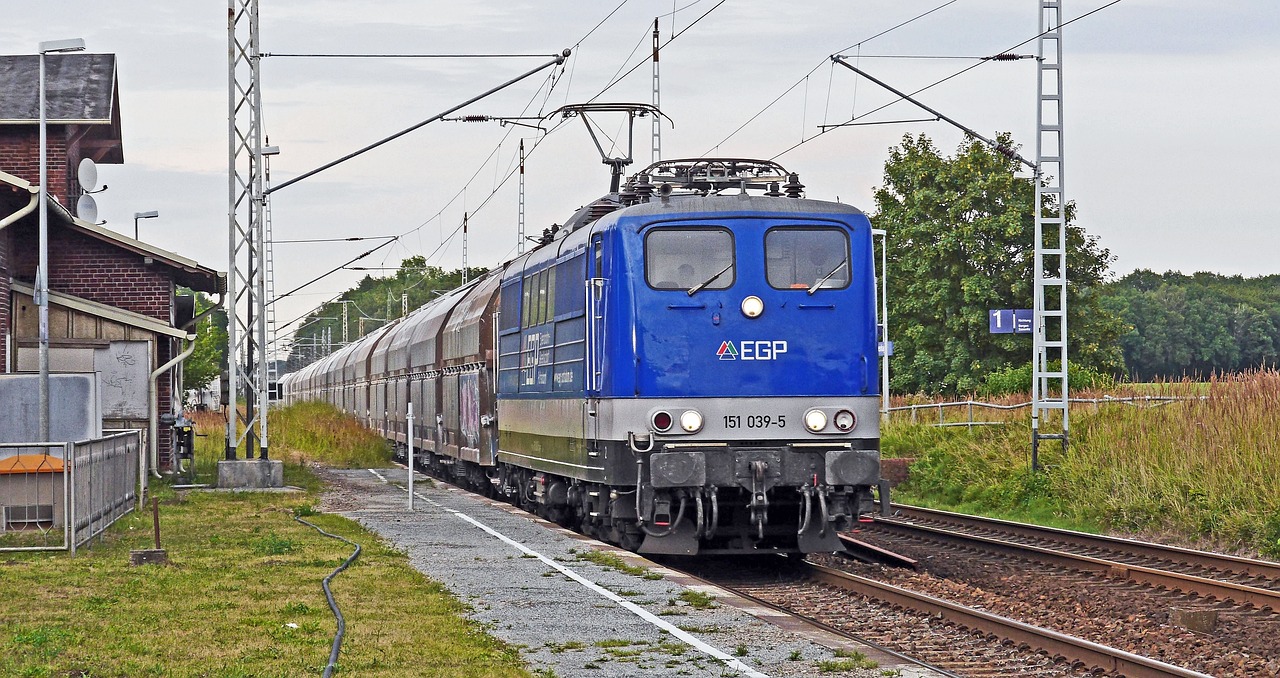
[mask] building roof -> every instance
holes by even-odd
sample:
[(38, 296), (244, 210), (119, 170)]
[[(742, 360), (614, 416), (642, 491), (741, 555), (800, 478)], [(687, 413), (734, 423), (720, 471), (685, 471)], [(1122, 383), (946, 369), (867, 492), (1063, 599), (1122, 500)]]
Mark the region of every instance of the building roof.
[[(48, 123), (94, 126), (84, 142), (95, 153), (85, 155), (98, 162), (118, 164), (123, 162), (116, 60), (114, 54), (54, 53), (45, 55), (46, 119)], [(39, 57), (35, 55), (0, 55), (0, 118), (0, 125), (24, 125), (39, 124)]]
[[(226, 288), (225, 276), (217, 271), (200, 265), (195, 261), (74, 217), (52, 196), (48, 198), (50, 227), (67, 227), (93, 238), (152, 259), (155, 263), (163, 265), (173, 270), (173, 278), (178, 284), (200, 292), (216, 293)], [(39, 188), (24, 180), (0, 171), (0, 221), (26, 207), (30, 202), (32, 196), (38, 194)], [(18, 221), (35, 223), (39, 216), (33, 211)]]

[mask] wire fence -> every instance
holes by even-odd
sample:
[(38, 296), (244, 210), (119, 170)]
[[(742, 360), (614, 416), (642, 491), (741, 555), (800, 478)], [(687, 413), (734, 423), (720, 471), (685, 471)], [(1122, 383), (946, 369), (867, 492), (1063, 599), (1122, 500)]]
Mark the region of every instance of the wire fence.
[(109, 433), (102, 438), (86, 441), (61, 443), (0, 443), (0, 551), (68, 550), (72, 553), (137, 506), (143, 447), (142, 431), (133, 430)]
[[(967, 427), (1001, 425), (1008, 423), (1008, 412), (1030, 407), (1031, 401), (1008, 404), (1000, 404), (969, 400), (948, 402), (913, 404), (888, 408), (887, 415), (891, 422), (896, 416), (908, 416), (911, 423), (919, 423), (928, 417), (932, 426), (945, 427), (963, 426)], [(1165, 406), (1176, 402), (1205, 400), (1207, 396), (1147, 396), (1115, 397), (1106, 396), (1099, 398), (1070, 398), (1069, 403), (1074, 406), (1091, 406), (1095, 412), (1103, 405), (1124, 405), (1132, 407), (1150, 408)]]

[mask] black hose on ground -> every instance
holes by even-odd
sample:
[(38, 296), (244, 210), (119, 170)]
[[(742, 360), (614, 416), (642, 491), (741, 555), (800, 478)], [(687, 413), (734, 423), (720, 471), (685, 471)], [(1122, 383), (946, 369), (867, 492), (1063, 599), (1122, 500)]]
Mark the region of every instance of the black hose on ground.
[(293, 516), (296, 521), (309, 526), (328, 537), (342, 541), (355, 547), (353, 553), (338, 567), (322, 580), (322, 588), (328, 601), (329, 606), (337, 621), (337, 630), (332, 645), (328, 663), (323, 674), (323, 678), (330, 678), (336, 666), (341, 644), (345, 631), (345, 622), (333, 596), (329, 585), (331, 580), (357, 559), (362, 549), (360, 545), (345, 538), (328, 532), (318, 526), (299, 517)]

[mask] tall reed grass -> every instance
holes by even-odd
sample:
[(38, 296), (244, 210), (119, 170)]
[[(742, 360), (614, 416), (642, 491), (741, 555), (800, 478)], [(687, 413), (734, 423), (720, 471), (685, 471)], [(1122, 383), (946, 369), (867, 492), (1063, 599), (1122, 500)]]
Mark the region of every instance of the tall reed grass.
[[(291, 468), (312, 462), (342, 468), (380, 468), (390, 465), (391, 451), (387, 442), (378, 435), (360, 425), (355, 419), (324, 403), (308, 402), (270, 409), (268, 416), (269, 455), (285, 462), (286, 483), (308, 485), (317, 481), (308, 474), (294, 474)], [(199, 479), (211, 479), (217, 475), (213, 464), (225, 456), (226, 440), (226, 420), (220, 411), (196, 412), (194, 416), (197, 432), (204, 435), (196, 440), (196, 468)], [(237, 456), (244, 457), (242, 444)]]
[(884, 429), (885, 455), (919, 456), (903, 494), (927, 503), (1037, 518), (1050, 518), (1074, 526), (1147, 533), (1170, 532), (1217, 546), (1255, 550), (1270, 557), (1280, 557), (1280, 371), (1266, 369), (1231, 375), (1217, 375), (1205, 382), (1179, 382), (1153, 385), (1114, 394), (1205, 396), (1154, 408), (1123, 405), (1079, 406), (1072, 408), (1070, 446), (1065, 456), (1055, 441), (1040, 445), (1043, 474), (1029, 473), (1030, 426), (1027, 409), (1007, 413), (1005, 426), (976, 429), (926, 429), (928, 424), (895, 420)]

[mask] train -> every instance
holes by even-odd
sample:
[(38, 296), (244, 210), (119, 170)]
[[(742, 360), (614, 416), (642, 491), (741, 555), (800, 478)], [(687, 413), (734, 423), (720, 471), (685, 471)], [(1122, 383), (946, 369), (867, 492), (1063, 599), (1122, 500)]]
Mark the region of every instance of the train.
[(402, 455), (411, 444), (422, 469), (635, 552), (671, 555), (834, 552), (842, 549), (837, 535), (874, 509), (877, 492), (887, 507), (887, 485), (880, 479), (877, 302), (871, 225), (865, 213), (848, 204), (806, 198), (798, 176), (774, 162), (741, 158), (688, 158), (653, 163), (544, 233), (531, 250), (298, 371), (283, 376), (280, 385), (284, 401), (327, 400), (386, 437)]

